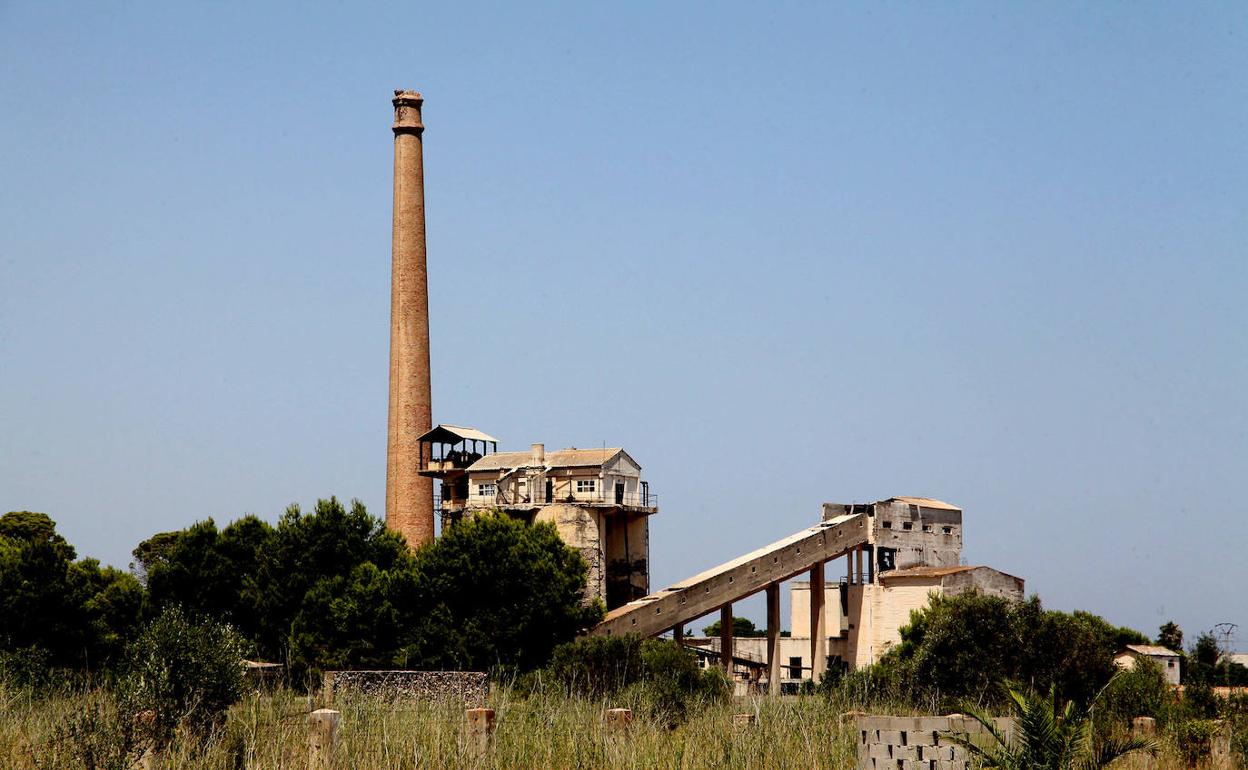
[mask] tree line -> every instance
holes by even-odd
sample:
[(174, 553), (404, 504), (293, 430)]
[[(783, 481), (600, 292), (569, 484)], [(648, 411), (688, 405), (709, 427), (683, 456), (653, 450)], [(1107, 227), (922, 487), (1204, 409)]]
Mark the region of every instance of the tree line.
[(0, 662), (11, 670), (23, 667), (103, 671), (121, 660), (127, 645), (167, 609), (176, 608), (188, 617), (226, 623), (238, 632), (250, 657), (287, 663), (296, 676), (313, 669), (364, 667), (526, 671), (545, 664), (553, 648), (602, 618), (602, 603), (583, 601), (587, 565), (576, 551), (566, 546), (550, 524), (528, 525), (499, 514), (475, 517), (414, 552), (356, 500), (348, 506), (331, 497), (305, 513), (292, 504), (274, 525), (250, 514), (219, 528), (212, 519), (150, 537), (135, 547), (130, 573), (79, 557), (46, 514), (23, 511), (0, 516)]

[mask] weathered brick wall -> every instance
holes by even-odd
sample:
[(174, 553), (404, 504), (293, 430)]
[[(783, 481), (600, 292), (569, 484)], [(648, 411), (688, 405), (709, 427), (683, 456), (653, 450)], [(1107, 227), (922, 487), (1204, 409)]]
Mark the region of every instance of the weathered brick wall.
[(463, 703), (468, 707), (483, 707), (488, 694), (488, 679), (486, 673), (391, 670), (371, 670), (367, 671), (326, 671), (323, 678), (323, 696), (326, 703), (332, 703), (337, 696), (365, 695), (394, 700), (450, 700)]
[[(966, 770), (968, 763), (966, 751), (945, 737), (946, 733), (965, 733), (976, 743), (991, 740), (984, 727), (972, 718), (959, 715), (938, 717), (912, 717), (864, 716), (856, 719), (859, 770)], [(1013, 723), (1008, 719), (996, 719), (997, 727), (1009, 734)]]

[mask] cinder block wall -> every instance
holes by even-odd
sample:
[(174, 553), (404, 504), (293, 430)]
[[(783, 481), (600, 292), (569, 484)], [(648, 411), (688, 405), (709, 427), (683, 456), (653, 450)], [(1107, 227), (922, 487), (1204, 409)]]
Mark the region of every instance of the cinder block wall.
[[(859, 770), (966, 770), (969, 765), (966, 751), (944, 736), (948, 733), (963, 733), (976, 743), (992, 741), (985, 728), (972, 718), (959, 715), (938, 717), (863, 716), (856, 719)], [(1012, 721), (1007, 718), (998, 718), (995, 724), (1008, 735), (1012, 732)]]

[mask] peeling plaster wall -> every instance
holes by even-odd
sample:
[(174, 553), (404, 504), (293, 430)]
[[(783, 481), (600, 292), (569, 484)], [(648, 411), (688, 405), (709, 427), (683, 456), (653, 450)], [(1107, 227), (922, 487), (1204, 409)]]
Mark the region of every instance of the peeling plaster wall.
[(553, 504), (541, 507), (535, 517), (536, 522), (548, 521), (554, 524), (560, 536), (569, 546), (578, 550), (588, 565), (586, 599), (600, 598), (606, 602), (606, 582), (603, 522), (603, 517), (595, 509), (569, 504)]
[(895, 549), (895, 568), (900, 569), (915, 566), (956, 566), (960, 563), (962, 544), (962, 511), (921, 507), (898, 502), (876, 504), (870, 527), (869, 542), (879, 548)]

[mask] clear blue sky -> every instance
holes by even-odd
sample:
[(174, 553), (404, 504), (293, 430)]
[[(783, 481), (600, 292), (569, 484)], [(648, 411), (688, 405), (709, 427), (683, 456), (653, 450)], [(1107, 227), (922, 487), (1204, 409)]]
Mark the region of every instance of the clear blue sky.
[(273, 519), (287, 503), (338, 494), (383, 513), (388, 334), (392, 88), (424, 92), (435, 420), (474, 425), (501, 438), (505, 448), (623, 445), (640, 461), (662, 505), (650, 534), (656, 588), (814, 522), (821, 501), (865, 501), (901, 494), (940, 497), (965, 507), (967, 559), (1020, 575), (1053, 608), (1086, 608), (1149, 632), (1171, 617), (1193, 635), (1221, 620), (1248, 623), (1248, 4), (1136, 4), (678, 4), (0, 3), (0, 508), (48, 511), (80, 552), (124, 567), (134, 544), (154, 532), (252, 512)]

